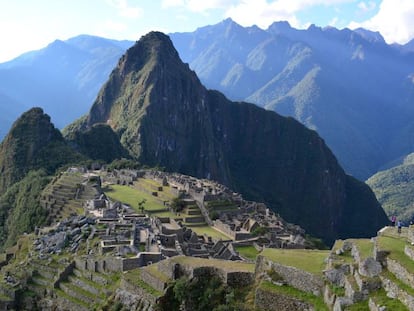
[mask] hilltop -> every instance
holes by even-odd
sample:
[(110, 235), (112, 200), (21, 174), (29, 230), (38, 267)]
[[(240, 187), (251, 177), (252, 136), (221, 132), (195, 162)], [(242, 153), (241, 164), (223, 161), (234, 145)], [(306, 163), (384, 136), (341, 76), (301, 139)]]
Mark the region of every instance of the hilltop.
[(366, 185), (345, 174), (333, 154), (318, 135), (291, 118), (285, 118), (275, 113), (244, 102), (232, 102), (216, 91), (207, 90), (200, 82), (195, 73), (181, 61), (168, 36), (157, 32), (151, 32), (142, 38), (126, 52), (102, 88), (88, 115), (77, 121), (65, 130), (66, 137), (81, 136), (99, 123), (109, 125), (127, 151), (142, 164), (152, 167), (162, 167), (169, 171), (215, 180), (241, 193), (249, 199), (264, 202), (288, 221), (300, 225), (310, 233), (330, 243), (337, 237), (360, 236), (369, 236), (387, 222), (386, 216), (370, 190)]

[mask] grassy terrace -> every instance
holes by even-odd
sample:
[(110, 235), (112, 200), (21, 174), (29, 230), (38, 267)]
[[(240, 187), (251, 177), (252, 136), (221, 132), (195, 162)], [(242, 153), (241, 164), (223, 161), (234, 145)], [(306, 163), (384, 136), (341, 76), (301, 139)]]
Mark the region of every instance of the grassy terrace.
[(329, 310), (325, 304), (322, 297), (316, 296), (299, 290), (293, 287), (289, 286), (279, 286), (275, 285), (267, 281), (265, 281), (260, 284), (260, 288), (263, 290), (277, 293), (296, 298), (303, 301), (308, 303), (314, 306), (315, 310), (322, 311)]
[(206, 234), (214, 239), (231, 240), (231, 238), (225, 234), (207, 225), (203, 226), (197, 227), (191, 227), (191, 230), (197, 233), (197, 235), (201, 235)]
[(279, 263), (283, 265), (295, 267), (301, 270), (317, 275), (322, 275), (322, 272), (325, 268), (325, 259), (329, 256), (330, 251), (315, 250), (297, 249), (267, 249), (262, 250), (261, 254), (267, 258), (275, 262)]
[(254, 261), (259, 253), (254, 246), (236, 246), (235, 248), (240, 254), (242, 256), (246, 258)]
[(143, 281), (141, 278), (141, 273), (140, 269), (133, 269), (135, 270), (126, 271), (128, 272), (124, 273), (123, 278), (128, 282), (143, 289), (148, 293), (154, 296), (159, 297), (163, 294), (162, 293)]
[(117, 185), (110, 185), (103, 189), (106, 194), (114, 201), (119, 201), (130, 206), (138, 212), (140, 212), (138, 209), (138, 203), (144, 199), (146, 199), (146, 203), (144, 205), (145, 210), (147, 211), (165, 209), (165, 207), (153, 196), (137, 189), (129, 186)]
[(255, 265), (250, 263), (237, 262), (224, 260), (214, 259), (208, 259), (192, 257), (182, 256), (178, 256), (169, 259), (176, 263), (177, 263), (195, 268), (196, 267), (206, 266), (210, 267), (214, 267), (222, 269), (228, 272), (244, 271), (247, 272), (254, 272)]
[(373, 251), (374, 245), (371, 241), (370, 239), (351, 239), (350, 241), (357, 247), (360, 253), (361, 259), (363, 259), (374, 256), (373, 255)]
[(171, 280), (163, 273), (159, 271), (158, 266), (157, 264), (153, 264), (148, 266), (147, 266), (142, 269), (148, 272), (148, 273), (162, 281), (166, 283), (167, 282)]
[(381, 250), (387, 250), (391, 252), (388, 257), (397, 261), (405, 267), (410, 273), (414, 273), (414, 262), (409, 257), (404, 254), (404, 249), (407, 244), (405, 237), (399, 237), (392, 234), (388, 236), (386, 232), (378, 236), (378, 245)]
[(171, 193), (170, 186), (164, 186), (155, 180), (143, 178), (139, 178), (135, 183), (134, 181), (134, 188), (138, 188), (141, 187), (146, 190), (151, 192), (154, 191), (160, 187), (162, 187), (163, 191), (157, 191), (159, 196), (163, 200), (168, 200), (170, 201), (176, 197)]

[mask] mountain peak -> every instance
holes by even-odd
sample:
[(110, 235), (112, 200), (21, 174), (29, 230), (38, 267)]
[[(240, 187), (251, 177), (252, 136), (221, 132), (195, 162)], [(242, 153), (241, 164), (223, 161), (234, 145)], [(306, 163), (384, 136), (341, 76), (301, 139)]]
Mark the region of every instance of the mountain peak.
[(145, 35), (130, 48), (127, 51), (120, 61), (118, 67), (122, 68), (123, 74), (126, 74), (132, 70), (139, 70), (143, 66), (147, 64), (153, 64), (159, 61), (171, 61), (173, 58), (175, 61), (179, 60), (178, 52), (175, 49), (172, 42), (168, 36), (160, 32), (153, 31)]
[(50, 117), (40, 108), (32, 108), (20, 116), (14, 123), (10, 131), (3, 141), (0, 145), (0, 194), (9, 186), (23, 177), (29, 170), (42, 168), (49, 172), (53, 171), (63, 163), (67, 163), (76, 157), (75, 153), (67, 146), (60, 132), (54, 126), (51, 122)]
[(353, 31), (361, 36), (361, 37), (370, 42), (375, 43), (379, 42), (380, 43), (385, 43), (385, 41), (382, 35), (377, 30), (376, 32), (372, 31), (362, 28), (358, 28)]
[(284, 34), (292, 30), (292, 28), (289, 22), (287, 21), (279, 21), (273, 23), (268, 27), (268, 31), (271, 31), (272, 33), (279, 34)]

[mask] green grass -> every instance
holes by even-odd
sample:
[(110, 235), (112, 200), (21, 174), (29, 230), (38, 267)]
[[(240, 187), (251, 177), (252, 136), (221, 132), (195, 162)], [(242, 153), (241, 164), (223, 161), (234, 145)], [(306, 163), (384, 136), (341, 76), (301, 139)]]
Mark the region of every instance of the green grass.
[(246, 258), (254, 261), (259, 253), (254, 246), (235, 246), (236, 251), (238, 251), (240, 255)]
[(169, 211), (164, 211), (166, 212), (150, 212), (150, 216), (155, 217), (167, 217), (176, 219), (177, 218), (182, 218), (182, 216), (179, 216), (174, 213)]
[(122, 276), (124, 277), (126, 281), (143, 289), (148, 293), (154, 296), (159, 297), (163, 294), (162, 293), (143, 281), (141, 278), (140, 273), (141, 275), (140, 269), (136, 269), (128, 271)]
[(412, 296), (414, 296), (414, 289), (410, 286), (406, 284), (397, 278), (394, 274), (387, 270), (385, 270), (380, 274), (391, 281), (396, 284), (401, 289), (405, 291)]
[(378, 306), (385, 306), (386, 310), (399, 311), (407, 311), (408, 309), (401, 301), (395, 298), (395, 299), (388, 297), (386, 291), (383, 289), (381, 289), (373, 293), (372, 297), (371, 297)]
[[(158, 196), (161, 200), (165, 200), (172, 201), (175, 197), (176, 196), (171, 193), (171, 188), (168, 186), (163, 186), (155, 180), (143, 178), (141, 178), (134, 182), (134, 187), (135, 189), (137, 185), (140, 186), (150, 192), (154, 191), (158, 192)], [(161, 186), (163, 190), (161, 191), (155, 190)]]
[(244, 271), (245, 272), (254, 272), (255, 264), (242, 262), (237, 262), (225, 260), (200, 258), (185, 256), (178, 256), (170, 259), (174, 262), (192, 267), (213, 267), (220, 268), (228, 272)]
[(260, 288), (263, 290), (272, 292), (280, 294), (299, 299), (310, 304), (314, 306), (315, 310), (320, 311), (328, 311), (329, 309), (325, 304), (322, 297), (316, 296), (306, 292), (301, 291), (293, 287), (284, 285), (285, 286), (278, 286), (271, 283), (272, 282), (264, 281), (260, 284)]
[(206, 226), (195, 227), (191, 227), (191, 230), (197, 233), (197, 235), (201, 235), (206, 234), (214, 239), (231, 240), (231, 237), (230, 237), (223, 233), (217, 230), (212, 227), (205, 225)]
[(157, 264), (153, 264), (143, 268), (143, 269), (153, 276), (166, 283), (171, 280), (169, 278), (169, 277), (160, 271)]
[(259, 254), (264, 256), (272, 261), (279, 263), (283, 265), (295, 267), (301, 270), (317, 275), (322, 275), (322, 271), (324, 270), (326, 265), (325, 260), (329, 254), (329, 251), (316, 250), (298, 249), (272, 249), (266, 248)]
[(369, 300), (364, 300), (351, 305), (345, 308), (346, 311), (365, 311), (369, 310), (368, 301)]
[(119, 201), (123, 203), (127, 204), (133, 208), (138, 212), (140, 212), (138, 209), (138, 203), (144, 199), (146, 199), (146, 203), (145, 203), (144, 207), (146, 211), (159, 210), (166, 207), (158, 201), (151, 195), (135, 188), (129, 186), (117, 185), (111, 185), (103, 189), (108, 196), (110, 198), (115, 201)]
[(386, 250), (390, 251), (389, 258), (397, 261), (406, 268), (409, 273), (414, 273), (414, 262), (404, 253), (404, 249), (407, 244), (404, 238), (399, 238), (391, 236), (386, 236), (382, 235), (378, 237), (378, 245), (381, 250)]
[(371, 241), (370, 239), (353, 239), (349, 240), (351, 241), (355, 244), (358, 249), (360, 253), (361, 259), (365, 259), (373, 256), (373, 251), (374, 245)]
[(61, 297), (62, 297), (75, 304), (80, 305), (86, 308), (89, 308), (90, 306), (88, 304), (81, 300), (71, 296), (65, 293), (63, 290), (59, 289), (55, 289), (56, 294)]

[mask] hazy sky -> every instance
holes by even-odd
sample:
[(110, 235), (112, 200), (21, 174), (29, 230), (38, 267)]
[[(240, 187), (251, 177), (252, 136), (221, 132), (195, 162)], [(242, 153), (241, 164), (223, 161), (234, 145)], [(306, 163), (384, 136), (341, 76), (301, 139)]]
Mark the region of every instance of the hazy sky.
[(91, 34), (116, 39), (138, 40), (142, 35), (152, 30), (157, 30), (165, 32), (192, 31), (199, 27), (217, 23), (228, 17), (244, 26), (256, 25), (265, 29), (274, 21), (287, 20), (295, 28), (307, 28), (311, 23), (323, 27), (329, 25), (339, 28), (349, 27), (353, 29), (360, 26), (380, 32), (389, 43), (394, 42), (405, 43), (414, 37), (414, 0), (245, 0), (0, 0), (0, 62), (4, 62), (30, 50), (40, 49), (56, 39), (64, 40), (80, 34)]

